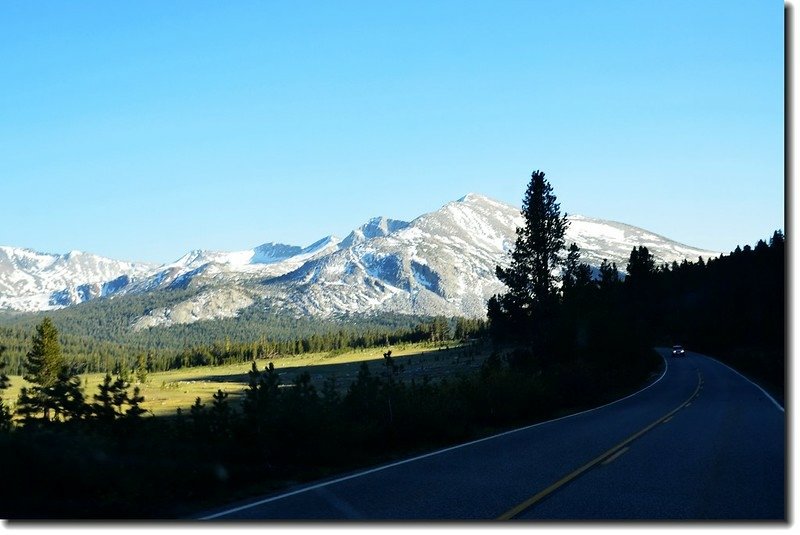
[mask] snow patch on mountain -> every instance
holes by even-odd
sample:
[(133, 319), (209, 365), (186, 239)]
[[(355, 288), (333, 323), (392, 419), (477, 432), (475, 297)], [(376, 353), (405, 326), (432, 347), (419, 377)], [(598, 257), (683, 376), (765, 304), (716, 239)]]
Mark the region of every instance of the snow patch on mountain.
[(670, 264), (674, 261), (681, 262), (686, 259), (695, 263), (701, 257), (707, 259), (719, 256), (719, 252), (704, 250), (688, 246), (631, 225), (578, 215), (568, 216), (569, 224), (566, 234), (567, 243), (575, 242), (581, 249), (582, 261), (598, 267), (603, 259), (617, 263), (619, 269), (624, 272), (633, 246), (645, 246), (654, 257), (658, 266), (664, 263)]
[(94, 298), (113, 294), (134, 280), (148, 276), (156, 267), (150, 264), (119, 261), (78, 251), (71, 251), (65, 254), (54, 254), (42, 253), (28, 249), (5, 246), (0, 246), (0, 308), (21, 311), (50, 310), (72, 305)]

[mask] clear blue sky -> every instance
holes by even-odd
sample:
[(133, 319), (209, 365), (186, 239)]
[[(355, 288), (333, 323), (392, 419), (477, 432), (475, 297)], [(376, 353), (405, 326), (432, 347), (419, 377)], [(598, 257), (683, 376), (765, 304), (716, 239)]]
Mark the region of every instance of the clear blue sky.
[(783, 132), (783, 3), (765, 0), (648, 2), (579, 0), (365, 2), (126, 1), (37, 2), (4, 0), (0, 12), (0, 243), (57, 253), (77, 249), (121, 259), (168, 262), (195, 248), (237, 251), (269, 241), (306, 245), (327, 234), (344, 235), (376, 214), (407, 220), (474, 191), (518, 205), (533, 169), (546, 172), (564, 211), (632, 223), (691, 245), (723, 251), (767, 237), (784, 223)]

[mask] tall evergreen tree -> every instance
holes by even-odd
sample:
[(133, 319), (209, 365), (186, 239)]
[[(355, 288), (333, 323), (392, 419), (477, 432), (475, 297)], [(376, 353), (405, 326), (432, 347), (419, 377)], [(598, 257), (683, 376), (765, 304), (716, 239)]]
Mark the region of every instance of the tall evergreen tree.
[(190, 408), (190, 418), (192, 422), (193, 428), (196, 436), (205, 438), (210, 433), (208, 415), (205, 404), (201, 403), (201, 398), (197, 397), (194, 404)]
[(49, 421), (58, 411), (58, 400), (54, 397), (65, 393), (64, 389), (59, 387), (59, 382), (65, 378), (64, 373), (65, 364), (62, 354), (57, 331), (50, 318), (45, 318), (36, 328), (36, 332), (32, 340), (32, 349), (27, 353), (24, 365), (25, 374), (23, 378), (33, 385), (21, 397), (18, 407), (28, 420), (38, 413), (41, 413), (45, 421)]
[(27, 353), (24, 365), (25, 372), (24, 379), (29, 382), (44, 387), (52, 387), (58, 380), (58, 376), (64, 366), (64, 362), (58, 337), (58, 332), (51, 320), (46, 317), (36, 328), (36, 332), (32, 340), (32, 349)]
[[(11, 430), (13, 414), (0, 395), (0, 431), (6, 431)], [(0, 346), (0, 392), (4, 391), (10, 387), (10, 381), (5, 371), (7, 363), (3, 357), (6, 347), (1, 345)]]
[(120, 375), (114, 382), (112, 386), (112, 403), (115, 408), (116, 416), (121, 418), (124, 414), (123, 405), (131, 403), (130, 402), (128, 391), (130, 384)]
[(603, 259), (599, 268), (600, 276), (599, 284), (601, 289), (607, 292), (618, 286), (620, 282), (620, 277), (616, 262), (610, 262), (606, 259)]
[(91, 406), (91, 411), (95, 417), (104, 422), (110, 422), (114, 420), (116, 415), (113, 402), (114, 398), (114, 384), (110, 373), (106, 373), (103, 382), (98, 387), (99, 392), (93, 396), (94, 402)]
[(495, 326), (499, 323), (526, 323), (528, 319), (535, 318), (537, 324), (545, 320), (557, 301), (559, 274), (564, 263), (565, 233), (568, 225), (566, 214), (562, 215), (551, 186), (541, 171), (535, 171), (532, 175), (523, 200), (521, 213), (524, 219), (524, 226), (517, 228), (515, 247), (511, 255), (511, 264), (507, 269), (497, 265), (496, 271), (497, 277), (508, 289), (507, 293), (494, 298), (489, 306), (490, 319)]
[(592, 273), (591, 268), (588, 264), (580, 262), (580, 251), (576, 243), (571, 243), (564, 265), (562, 291), (565, 298), (572, 294), (581, 293), (592, 284)]
[(775, 230), (773, 235), (770, 239), (769, 247), (781, 248), (784, 246), (785, 240), (784, 233), (780, 230)]
[(649, 251), (647, 247), (643, 246), (633, 247), (630, 255), (627, 270), (628, 276), (626, 281), (629, 285), (638, 286), (648, 283), (655, 271), (655, 259)]
[(233, 415), (228, 399), (228, 393), (218, 389), (217, 393), (213, 395), (213, 401), (210, 413), (210, 430), (213, 437), (218, 440), (230, 436), (231, 434)]
[(565, 246), (564, 236), (568, 223), (565, 215), (561, 215), (560, 206), (543, 172), (534, 171), (522, 202), (522, 215), (524, 219), (524, 226), (516, 229), (517, 237), (510, 268), (497, 267), (498, 278), (507, 286), (513, 299), (521, 301), (522, 308), (531, 308), (545, 301), (554, 295), (559, 278), (557, 272), (564, 262), (561, 254)]
[(89, 408), (85, 405), (85, 398), (81, 381), (74, 366), (64, 365), (59, 373), (57, 382), (52, 386), (46, 389), (46, 395), (51, 400), (55, 419), (60, 418), (67, 419), (82, 418), (89, 412)]
[(129, 396), (128, 400), (129, 408), (124, 412), (127, 419), (135, 419), (139, 417), (147, 411), (140, 406), (146, 400), (142, 394), (139, 386), (135, 386), (132, 395)]
[(137, 356), (135, 373), (136, 379), (139, 383), (145, 383), (147, 378), (148, 371), (147, 366), (147, 360), (144, 354), (140, 354)]

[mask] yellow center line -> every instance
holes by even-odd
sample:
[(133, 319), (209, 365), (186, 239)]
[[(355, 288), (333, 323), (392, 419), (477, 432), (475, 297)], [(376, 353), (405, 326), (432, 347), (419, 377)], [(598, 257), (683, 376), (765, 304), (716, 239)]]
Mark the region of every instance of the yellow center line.
[(602, 465), (606, 465), (609, 464), (615, 460), (627, 451), (629, 450), (629, 447), (625, 447), (621, 449), (620, 449), (615, 453), (609, 457), (602, 461)]
[(656, 426), (670, 418), (679, 410), (690, 405), (692, 400), (699, 391), (702, 379), (698, 369), (698, 384), (691, 396), (677, 407), (647, 426), (601, 454), (584, 465), (565, 476), (543, 490), (499, 516), (496, 520), (509, 520), (545, 498), (556, 490), (578, 477), (599, 463), (605, 461), (611, 462), (616, 457), (624, 453), (624, 448)]

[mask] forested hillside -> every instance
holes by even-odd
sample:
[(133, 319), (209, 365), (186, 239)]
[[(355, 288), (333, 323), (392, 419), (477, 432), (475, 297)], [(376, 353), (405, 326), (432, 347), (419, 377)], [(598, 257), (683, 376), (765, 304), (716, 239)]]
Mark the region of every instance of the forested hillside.
[[(20, 315), (6, 319), (0, 326), (0, 346), (6, 346), (7, 373), (21, 375), (23, 359), (30, 348), (31, 338), (36, 326), (45, 317), (51, 318), (58, 331), (64, 357), (80, 372), (99, 372), (133, 368), (144, 358), (152, 372), (191, 366), (214, 365), (236, 362), (245, 362), (258, 358), (278, 358), (285, 355), (364, 348), (395, 343), (460, 339), (481, 333), (485, 326), (484, 320), (440, 317), (428, 318), (395, 314), (342, 316), (325, 320), (290, 316), (252, 308), (241, 317), (138, 331), (119, 327), (145, 307), (142, 296), (125, 296), (105, 302), (92, 301), (70, 308), (44, 313)], [(163, 300), (182, 298), (162, 291)]]

